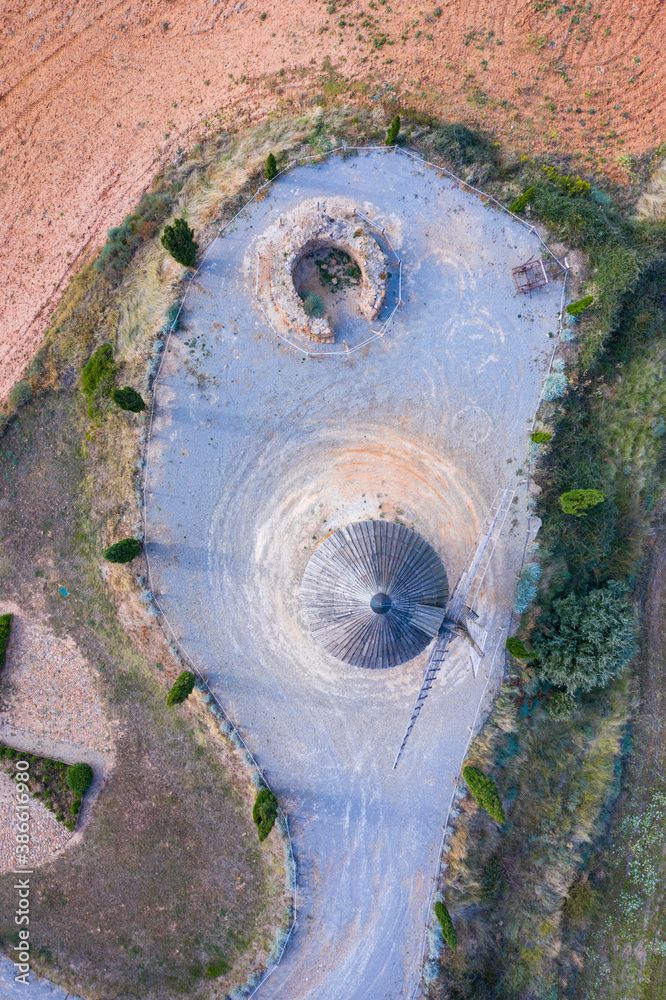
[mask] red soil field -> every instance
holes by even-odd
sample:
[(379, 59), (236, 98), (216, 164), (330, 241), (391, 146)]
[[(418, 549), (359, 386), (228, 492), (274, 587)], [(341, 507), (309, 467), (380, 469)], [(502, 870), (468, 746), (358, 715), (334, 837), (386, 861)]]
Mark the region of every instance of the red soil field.
[(210, 133), (260, 119), (274, 108), (302, 108), (321, 92), (322, 63), (328, 57), (345, 94), (344, 81), (369, 84), (365, 100), (399, 94), (396, 108), (415, 107), (489, 128), (497, 139), (528, 153), (578, 154), (575, 168), (582, 172), (605, 171), (620, 178), (635, 157), (665, 141), (666, 101), (663, 53), (666, 49), (666, 6), (663, 1), (594, 0), (562, 4), (555, 0), (449, 0), (412, 6), (404, 0), (283, 1), (274, 5), (265, 0), (148, 0), (144, 2), (101, 0), (36, 0), (32, 6), (9, 0), (0, 14), (0, 205), (2, 260), (2, 306), (0, 310), (0, 400), (22, 373), (73, 270), (104, 241), (105, 230), (129, 213), (162, 165)]

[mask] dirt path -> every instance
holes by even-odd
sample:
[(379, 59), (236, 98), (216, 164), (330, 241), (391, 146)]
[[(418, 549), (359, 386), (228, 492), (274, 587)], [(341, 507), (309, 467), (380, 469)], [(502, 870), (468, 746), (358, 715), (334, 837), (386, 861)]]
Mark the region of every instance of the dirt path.
[(666, 106), (662, 52), (666, 43), (666, 5), (619, 0), (561, 5), (552, 0), (487, 3), (482, 0), (450, 0), (420, 14), (405, 0), (368, 9), (358, 0), (331, 4), (286, 0), (279, 4), (197, 0), (181, 5), (155, 0), (139, 5), (127, 0), (76, 3), (70, 10), (58, 0), (45, 0), (34, 8), (14, 2), (0, 13), (0, 120), (0, 242), (3, 248), (2, 303), (0, 310), (0, 399), (4, 398), (34, 352), (51, 311), (80, 262), (103, 241), (104, 232), (131, 211), (161, 165), (192, 145), (196, 137), (265, 116), (271, 108), (309, 104), (319, 95), (361, 96), (423, 108), (440, 116), (476, 120), (527, 152), (579, 153), (581, 166), (618, 173), (616, 158), (621, 152), (630, 159), (662, 141)]

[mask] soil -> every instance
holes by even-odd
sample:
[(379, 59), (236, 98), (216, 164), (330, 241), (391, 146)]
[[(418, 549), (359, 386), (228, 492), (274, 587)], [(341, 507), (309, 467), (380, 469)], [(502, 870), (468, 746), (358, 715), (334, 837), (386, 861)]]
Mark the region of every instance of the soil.
[(335, 97), (374, 100), (392, 111), (412, 106), (448, 118), (473, 121), (527, 153), (577, 154), (583, 167), (618, 175), (617, 156), (631, 176), (633, 160), (662, 141), (666, 106), (663, 70), (666, 6), (624, 0), (559, 3), (555, 0), (503, 0), (491, 5), (479, 0), (447, 0), (421, 13), (404, 0), (365, 5), (355, 0), (326, 4), (289, 0), (277, 5), (200, 0), (181, 5), (165, 0), (80, 3), (69, 9), (57, 0), (45, 0), (36, 8), (12, 1), (0, 13), (3, 128), (0, 132), (0, 236), (7, 265), (3, 273), (4, 307), (0, 328), (0, 398), (4, 398), (34, 352), (50, 316), (75, 268), (102, 243), (105, 231), (129, 213), (160, 168), (205, 135), (263, 118), (278, 106), (298, 106)]

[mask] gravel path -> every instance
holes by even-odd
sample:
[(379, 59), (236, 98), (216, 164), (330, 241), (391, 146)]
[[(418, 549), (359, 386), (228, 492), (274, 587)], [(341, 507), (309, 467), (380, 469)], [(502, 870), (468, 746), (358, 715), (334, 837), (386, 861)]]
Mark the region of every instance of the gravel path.
[[(540, 251), (536, 239), (522, 227), (408, 158), (378, 152), (293, 170), (212, 249), (189, 295), (181, 332), (172, 340), (159, 386), (149, 479), (148, 536), (155, 591), (180, 641), (205, 673), (258, 757), (290, 816), (299, 873), (299, 923), (282, 963), (257, 996), (285, 1000), (407, 1000), (418, 982), (424, 924), (445, 814), (486, 678), (484, 669), (474, 678), (464, 645), (457, 642), (427, 702), (398, 771), (391, 770), (428, 653), (388, 671), (364, 671), (340, 663), (315, 643), (305, 627), (298, 598), (302, 573), (315, 546), (328, 531), (363, 517), (398, 519), (418, 531), (438, 550), (453, 586), (497, 486), (520, 483), (529, 426), (557, 322), (561, 284), (552, 285), (530, 298), (516, 296), (510, 268)], [(257, 247), (278, 216), (316, 201), (327, 207), (354, 206), (382, 225), (403, 258), (403, 302), (387, 335), (347, 358), (303, 359), (271, 335), (253, 297)], [(477, 608), (490, 628), (491, 651), (507, 621), (525, 536), (524, 486), (510, 518)]]

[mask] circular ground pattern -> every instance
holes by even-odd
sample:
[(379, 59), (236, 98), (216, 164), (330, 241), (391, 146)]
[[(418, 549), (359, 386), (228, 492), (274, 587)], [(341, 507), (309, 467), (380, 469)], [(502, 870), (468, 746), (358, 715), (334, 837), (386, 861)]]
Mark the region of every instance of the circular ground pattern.
[(305, 619), (315, 639), (332, 655), (351, 665), (371, 669), (392, 667), (412, 659), (420, 653), (437, 633), (442, 622), (449, 589), (444, 568), (435, 550), (416, 532), (400, 524), (379, 520), (356, 522), (339, 529), (324, 539), (309, 561), (301, 586), (301, 598)]

